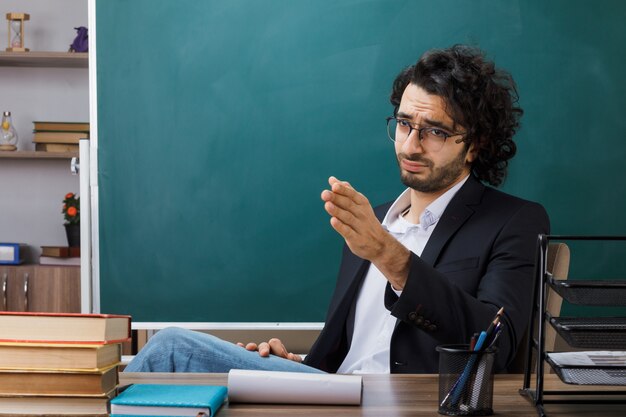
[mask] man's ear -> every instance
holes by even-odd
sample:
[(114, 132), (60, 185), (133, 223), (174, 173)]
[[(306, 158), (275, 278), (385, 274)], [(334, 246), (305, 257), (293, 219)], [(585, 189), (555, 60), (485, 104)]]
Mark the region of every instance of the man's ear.
[(465, 159), (466, 163), (471, 164), (476, 160), (478, 152), (475, 141), (474, 143), (473, 141), (468, 148), (466, 153), (466, 157)]

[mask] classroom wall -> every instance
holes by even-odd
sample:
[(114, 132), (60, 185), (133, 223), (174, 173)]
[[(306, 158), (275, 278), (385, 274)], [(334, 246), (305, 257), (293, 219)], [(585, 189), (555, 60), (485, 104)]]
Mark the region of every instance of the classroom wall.
[[(32, 248), (28, 261), (36, 262), (42, 245), (67, 245), (61, 211), (62, 200), (67, 192), (79, 192), (79, 178), (70, 174), (69, 160), (28, 160), (0, 159), (0, 241), (19, 242), (27, 244)], [(89, 121), (89, 86), (87, 69), (0, 67), (0, 111), (10, 110), (19, 137), (18, 150), (34, 150), (32, 129), (34, 120)], [(67, 51), (76, 34), (74, 27), (87, 26), (87, 0), (3, 0), (0, 4), (0, 48), (4, 51), (8, 44), (6, 12), (22, 12), (30, 14), (30, 20), (25, 23), (25, 46), (32, 51)]]
[[(413, 63), (425, 49), (461, 43), (479, 45), (516, 79), (525, 113), (517, 139), (518, 149), (503, 190), (544, 204), (551, 217), (554, 234), (625, 234), (626, 197), (623, 178), (626, 84), (623, 80), (626, 2), (608, 1), (592, 4), (587, 1), (407, 1), (351, 0), (337, 1), (235, 0), (231, 1), (99, 0), (96, 8), (98, 31), (98, 73), (100, 248), (102, 310), (130, 314), (140, 321), (322, 321), (333, 286), (343, 241), (329, 226), (319, 196), (330, 174), (350, 181), (376, 205), (395, 198), (401, 190), (392, 144), (386, 137), (384, 120), (392, 111), (387, 99), (392, 81), (401, 68)], [(573, 259), (592, 273), (600, 258), (594, 252), (572, 252)]]

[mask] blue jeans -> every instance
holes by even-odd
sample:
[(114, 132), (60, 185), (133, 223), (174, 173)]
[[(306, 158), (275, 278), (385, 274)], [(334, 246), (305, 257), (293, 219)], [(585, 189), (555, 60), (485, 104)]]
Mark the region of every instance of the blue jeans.
[(299, 363), (272, 355), (268, 357), (262, 357), (255, 351), (249, 351), (244, 348), (211, 335), (179, 328), (171, 327), (157, 332), (140, 351), (124, 370), (128, 372), (201, 372), (226, 373), (231, 369), (260, 370), (315, 373), (324, 373), (318, 369)]

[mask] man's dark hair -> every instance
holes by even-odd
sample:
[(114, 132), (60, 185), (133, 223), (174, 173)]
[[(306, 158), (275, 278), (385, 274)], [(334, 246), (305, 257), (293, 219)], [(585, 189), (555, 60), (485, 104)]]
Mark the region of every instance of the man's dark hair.
[(519, 120), (524, 111), (519, 107), (516, 85), (509, 73), (496, 68), (493, 62), (486, 60), (483, 52), (476, 48), (462, 45), (456, 45), (446, 49), (437, 49), (426, 52), (417, 63), (403, 70), (394, 81), (390, 100), (396, 113), (400, 104), (403, 92), (409, 84), (415, 84), (429, 93), (442, 97), (447, 106), (446, 111), (456, 124), (463, 126), (468, 131), (464, 139), (467, 146), (474, 145), (478, 155), (472, 164), (472, 172), (478, 179), (498, 187), (506, 177), (508, 162), (516, 153), (516, 146), (512, 139), (519, 126)]

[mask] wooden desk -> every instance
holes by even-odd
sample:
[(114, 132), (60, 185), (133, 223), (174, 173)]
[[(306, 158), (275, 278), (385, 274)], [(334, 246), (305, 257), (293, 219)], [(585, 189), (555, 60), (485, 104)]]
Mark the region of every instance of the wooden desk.
[[(362, 406), (330, 406), (284, 405), (226, 404), (216, 416), (220, 417), (254, 416), (259, 417), (282, 416), (309, 417), (363, 416), (404, 417), (437, 416), (438, 386), (438, 375), (367, 375), (363, 377), (364, 385)], [(493, 409), (496, 416), (537, 417), (535, 409), (526, 398), (518, 394), (518, 390), (522, 385), (522, 375), (495, 375)], [(187, 374), (143, 373), (120, 373), (120, 384), (139, 383), (205, 384), (226, 385), (227, 374)], [(625, 416), (624, 405), (571, 405), (551, 404), (546, 406), (548, 416)], [(553, 374), (546, 374), (546, 389), (576, 389), (576, 387), (560, 383), (557, 376)]]

